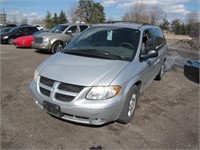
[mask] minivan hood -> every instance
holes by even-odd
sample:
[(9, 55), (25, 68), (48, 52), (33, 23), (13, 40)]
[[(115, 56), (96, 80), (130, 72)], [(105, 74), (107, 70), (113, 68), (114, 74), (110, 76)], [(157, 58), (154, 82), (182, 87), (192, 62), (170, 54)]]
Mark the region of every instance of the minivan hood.
[(111, 60), (95, 58), (79, 56), (61, 53), (57, 53), (49, 58), (44, 62), (41, 65), (38, 69), (40, 75), (57, 81), (73, 84), (77, 85), (88, 86), (98, 86), (102, 85), (105, 86), (110, 84), (113, 80), (130, 62), (118, 60)]

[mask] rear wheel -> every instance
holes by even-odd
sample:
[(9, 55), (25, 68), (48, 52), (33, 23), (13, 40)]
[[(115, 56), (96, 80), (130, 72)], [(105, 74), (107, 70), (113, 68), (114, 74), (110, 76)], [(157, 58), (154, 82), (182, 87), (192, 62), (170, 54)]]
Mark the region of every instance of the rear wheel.
[(135, 111), (138, 98), (138, 87), (135, 85), (134, 85), (129, 92), (127, 96), (127, 98), (125, 102), (121, 113), (118, 119), (117, 118), (117, 122), (121, 123), (126, 124), (130, 122), (131, 122), (132, 119)]
[(51, 49), (51, 53), (56, 53), (63, 49), (63, 45), (62, 42), (61, 42), (57, 41), (59, 42), (55, 42), (52, 47)]
[(161, 80), (163, 76), (164, 72), (164, 67), (165, 69), (164, 63), (163, 63), (160, 70), (159, 74), (156, 76), (155, 80)]

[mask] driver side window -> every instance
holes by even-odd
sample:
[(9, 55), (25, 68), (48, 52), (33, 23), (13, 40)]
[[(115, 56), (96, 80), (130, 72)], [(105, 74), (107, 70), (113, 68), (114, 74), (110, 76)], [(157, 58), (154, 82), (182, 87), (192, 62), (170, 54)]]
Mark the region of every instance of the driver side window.
[(77, 26), (73, 26), (69, 28), (68, 31), (73, 31), (70, 33), (77, 33)]

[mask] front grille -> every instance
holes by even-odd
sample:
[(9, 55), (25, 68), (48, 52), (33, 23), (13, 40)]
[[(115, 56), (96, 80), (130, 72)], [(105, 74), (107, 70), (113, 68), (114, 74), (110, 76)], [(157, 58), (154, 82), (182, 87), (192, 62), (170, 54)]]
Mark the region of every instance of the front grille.
[(49, 97), (50, 97), (50, 93), (52, 93), (50, 91), (41, 87), (40, 88), (41, 93)]
[(64, 91), (65, 91), (77, 93), (80, 93), (84, 87), (82, 86), (69, 84), (65, 83), (61, 83), (59, 87), (57, 88)]
[(42, 44), (43, 42), (43, 38), (41, 37), (34, 37), (34, 43), (38, 44)]
[(76, 97), (72, 96), (66, 95), (58, 93), (56, 93), (55, 98), (62, 101), (69, 102), (71, 101)]
[(41, 83), (50, 87), (53, 87), (53, 85), (55, 81), (51, 79), (49, 79), (45, 77), (42, 77), (41, 75), (40, 81)]
[(51, 98), (55, 98), (57, 100), (65, 102), (69, 102), (73, 100), (76, 96), (73, 95), (77, 95), (83, 90), (84, 86), (75, 85), (66, 83), (64, 83), (57, 81), (41, 76), (40, 78), (39, 89), (42, 94), (46, 96), (51, 97), (51, 91), (52, 93), (53, 91), (52, 96), (56, 96)]

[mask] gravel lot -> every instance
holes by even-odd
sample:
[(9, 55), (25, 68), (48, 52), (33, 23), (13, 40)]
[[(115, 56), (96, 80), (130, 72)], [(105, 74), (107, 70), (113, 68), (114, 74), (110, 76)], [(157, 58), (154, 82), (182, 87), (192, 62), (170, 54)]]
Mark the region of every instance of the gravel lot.
[(187, 59), (196, 59), (200, 57), (196, 52), (169, 49), (167, 62), (168, 64), (167, 70), (162, 81), (154, 81), (141, 96), (133, 121), (129, 125), (124, 125), (114, 122), (104, 126), (98, 127), (85, 126), (57, 119), (49, 115), (36, 106), (30, 95), (29, 88), (29, 84), (33, 77), (34, 72), (37, 66), (44, 60), (51, 55), (38, 53), (35, 49), (16, 48), (12, 45), (0, 45), (1, 53), (1, 129), (1, 149), (96, 149), (94, 148), (103, 149), (198, 149), (200, 144), (199, 135), (199, 84), (193, 82), (189, 80), (184, 76), (182, 66)]

